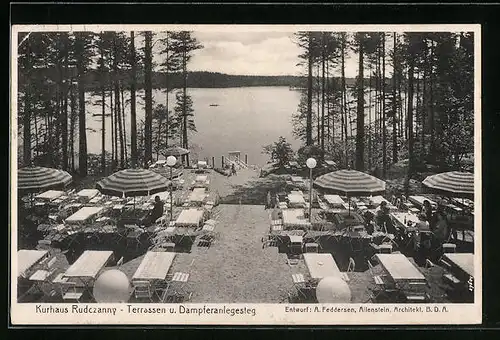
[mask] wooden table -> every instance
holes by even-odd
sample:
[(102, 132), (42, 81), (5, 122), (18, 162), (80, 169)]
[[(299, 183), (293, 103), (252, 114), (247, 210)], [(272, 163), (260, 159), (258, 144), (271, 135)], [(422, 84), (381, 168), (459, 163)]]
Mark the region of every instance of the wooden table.
[(48, 201), (51, 201), (56, 199), (64, 195), (64, 192), (62, 191), (52, 190), (48, 190), (36, 196), (35, 195), (35, 199), (40, 199)]
[(205, 188), (194, 188), (192, 192), (191, 192), (188, 200), (191, 202), (202, 202), (207, 196)]
[(425, 282), (426, 280), (425, 276), (420, 272), (418, 268), (413, 265), (405, 255), (401, 254), (396, 254), (377, 254), (375, 255), (379, 262), (386, 272), (396, 283), (407, 282)]
[(113, 251), (97, 251), (87, 250), (67, 269), (63, 276), (63, 277), (68, 278), (72, 278), (80, 280), (84, 285), (87, 291), (92, 295), (90, 288), (93, 282), (97, 277), (100, 272), (106, 265), (113, 255)]
[(306, 219), (304, 217), (304, 209), (285, 209), (282, 211), (283, 221), (283, 226), (286, 228), (308, 228), (311, 226), (310, 222)]
[(113, 254), (113, 251), (101, 251), (87, 250), (67, 269), (64, 275), (66, 277), (77, 277), (96, 278), (101, 269), (105, 266)]
[(17, 254), (18, 258), (18, 277), (23, 276), (35, 265), (45, 258), (49, 253), (48, 251), (32, 250), (19, 250)]
[(287, 197), (291, 207), (304, 207), (306, 203), (304, 198), (303, 195), (297, 194), (289, 194)]
[(184, 209), (186, 210), (182, 210), (175, 223), (176, 226), (192, 226), (196, 227), (200, 225), (204, 214), (203, 210), (195, 209)]
[(76, 194), (76, 195), (81, 198), (85, 198), (85, 199), (89, 200), (98, 195), (99, 193), (100, 192), (96, 189), (84, 189), (80, 191)]
[(426, 197), (422, 196), (414, 195), (415, 196), (410, 196), (409, 195), (408, 200), (414, 204), (419, 205), (417, 206), (422, 207), (425, 200), (429, 201), (430, 205), (434, 208), (438, 207), (437, 206), (437, 203)]
[(331, 205), (337, 207), (339, 207), (346, 203), (345, 202), (339, 195), (324, 195), (324, 199)]
[(101, 207), (83, 207), (65, 220), (66, 223), (71, 224), (82, 224), (99, 213), (105, 208)]
[(474, 277), (474, 254), (470, 253), (447, 253), (442, 256), (448, 262), (456, 267), (468, 275)]
[(329, 276), (337, 277), (341, 277), (341, 273), (332, 255), (328, 253), (304, 253), (303, 256), (311, 278), (314, 280), (320, 280), (325, 277), (331, 277)]
[(158, 252), (148, 251), (131, 279), (133, 280), (144, 281), (165, 280), (169, 270), (175, 257), (176, 253), (170, 252)]
[[(396, 225), (396, 226), (400, 227), (404, 229), (408, 229), (409, 227), (416, 228), (416, 224), (420, 221), (417, 215), (411, 213), (401, 212), (392, 212), (391, 211), (390, 216), (392, 220)], [(411, 226), (408, 225), (408, 222), (411, 222)], [(405, 224), (405, 220), (406, 218), (406, 222)]]

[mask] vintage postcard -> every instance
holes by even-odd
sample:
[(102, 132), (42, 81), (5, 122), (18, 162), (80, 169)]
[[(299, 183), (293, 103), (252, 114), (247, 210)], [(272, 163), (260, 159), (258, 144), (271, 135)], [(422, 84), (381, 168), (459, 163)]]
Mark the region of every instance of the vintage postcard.
[(481, 233), (481, 25), (31, 25), (11, 27), (11, 181), (10, 318), (13, 325), (151, 324), (202, 325), (313, 325), (479, 324), (482, 320)]

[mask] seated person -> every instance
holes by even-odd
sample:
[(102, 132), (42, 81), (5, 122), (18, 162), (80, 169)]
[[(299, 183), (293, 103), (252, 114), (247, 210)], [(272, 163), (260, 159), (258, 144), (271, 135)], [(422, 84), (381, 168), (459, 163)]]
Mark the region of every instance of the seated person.
[(389, 215), (389, 208), (387, 207), (387, 203), (386, 201), (382, 201), (378, 208), (376, 210), (376, 222), (379, 226), (383, 228), (385, 227), (386, 228), (388, 233), (395, 235), (397, 234), (397, 230), (393, 224), (391, 219)]
[(375, 230), (376, 232), (376, 225), (374, 221), (374, 215), (372, 212), (368, 211), (364, 214), (365, 224), (364, 223), (365, 229), (369, 235), (372, 235)]
[(450, 230), (449, 228), (447, 219), (444, 213), (437, 213), (436, 216), (436, 223), (433, 232), (436, 239), (439, 244), (441, 244), (445, 243), (448, 239), (450, 235)]
[(415, 225), (416, 229), (417, 227), (419, 231), (424, 231), (422, 232), (430, 231), (430, 224), (427, 220), (426, 215), (422, 214), (419, 214), (418, 217), (419, 220), (418, 221)]
[(420, 248), (430, 248), (431, 240), (432, 239), (431, 235), (430, 225), (428, 221), (426, 220), (426, 216), (423, 214), (418, 215), (419, 220), (414, 227), (418, 228), (419, 232), (415, 234), (415, 245)]
[(432, 223), (432, 216), (433, 214), (432, 207), (429, 201), (428, 200), (424, 200), (423, 203), (423, 205), (421, 213), (424, 215), (427, 222)]
[(155, 201), (154, 208), (153, 208), (145, 219), (144, 224), (145, 226), (149, 226), (153, 224), (156, 220), (162, 216), (164, 211), (164, 203), (161, 201), (159, 196), (155, 196)]

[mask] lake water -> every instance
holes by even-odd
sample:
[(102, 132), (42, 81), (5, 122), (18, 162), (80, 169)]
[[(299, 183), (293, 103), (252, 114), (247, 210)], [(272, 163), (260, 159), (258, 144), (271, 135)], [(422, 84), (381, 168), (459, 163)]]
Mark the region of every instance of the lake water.
[[(301, 143), (293, 138), (291, 117), (297, 111), (300, 100), (300, 92), (291, 90), (287, 87), (241, 87), (237, 88), (191, 88), (187, 90), (193, 101), (194, 116), (197, 132), (190, 133), (189, 142), (192, 160), (201, 160), (208, 158), (211, 164), (211, 158), (215, 157), (216, 166), (221, 166), (221, 155), (228, 156), (229, 151), (240, 151), (242, 160), (248, 154), (248, 163), (253, 165), (262, 166), (269, 160), (269, 156), (261, 153), (263, 146), (277, 141), (280, 135), (285, 137), (295, 151), (300, 147)], [(97, 103), (101, 98), (87, 92), (86, 98), (87, 104), (87, 133), (88, 153), (101, 154), (101, 105)], [(125, 103), (127, 144), (130, 145), (130, 94), (127, 90), (124, 94)], [(137, 91), (137, 123), (144, 119), (144, 91)], [(153, 90), (153, 96), (154, 104), (166, 104), (166, 94), (160, 90)], [(106, 117), (106, 150), (111, 152), (111, 122), (109, 117)], [(169, 107), (172, 112), (175, 105), (175, 92), (170, 92), (169, 97)], [(353, 119), (356, 114), (356, 102), (350, 106)], [(368, 107), (365, 111), (365, 121), (367, 125), (370, 121)], [(365, 93), (366, 106), (369, 102), (369, 93)], [(171, 140), (168, 145), (178, 144), (177, 140)], [(316, 102), (313, 102), (313, 111), (317, 111)], [(355, 99), (349, 92), (348, 101)], [(338, 124), (335, 133), (340, 133)], [(77, 139), (75, 150), (79, 149)], [(315, 125), (316, 117), (315, 112), (313, 118)], [(105, 101), (109, 105), (109, 96)], [(219, 106), (209, 106), (216, 103)], [(390, 124), (386, 129), (391, 130)], [(373, 112), (371, 122), (374, 117)]]
[[(263, 166), (268, 160), (268, 156), (262, 153), (262, 147), (277, 140), (279, 136), (285, 137), (296, 151), (300, 146), (300, 142), (295, 140), (292, 135), (291, 117), (297, 110), (300, 98), (300, 92), (291, 90), (287, 87), (241, 87), (239, 88), (189, 88), (188, 93), (192, 99), (197, 132), (191, 133), (190, 139), (191, 159), (202, 159), (215, 157), (216, 166), (220, 166), (221, 156), (227, 156), (229, 151), (240, 151), (242, 159), (248, 154), (248, 164)], [(101, 114), (101, 105), (95, 103), (101, 97), (87, 94), (87, 112), (89, 116), (87, 123), (87, 134), (88, 152), (99, 154), (101, 150), (101, 117), (93, 117), (92, 114)], [(143, 91), (138, 91), (137, 120), (139, 122), (144, 119), (144, 110)], [(156, 104), (165, 104), (166, 100), (165, 93), (160, 90), (153, 90), (153, 97)], [(126, 119), (127, 139), (130, 144), (130, 106), (127, 102), (125, 109)], [(111, 129), (106, 136), (106, 149), (111, 152)], [(169, 93), (169, 106), (172, 111), (175, 104), (175, 94)], [(111, 128), (109, 116), (106, 120), (106, 129)], [(124, 92), (125, 101), (129, 100), (129, 93)], [(220, 106), (209, 106), (216, 103)], [(106, 100), (109, 105), (109, 96)]]

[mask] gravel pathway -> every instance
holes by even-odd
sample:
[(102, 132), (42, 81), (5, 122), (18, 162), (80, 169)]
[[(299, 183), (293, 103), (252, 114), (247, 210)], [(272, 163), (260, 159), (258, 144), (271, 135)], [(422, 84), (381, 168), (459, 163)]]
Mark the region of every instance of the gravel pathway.
[(290, 280), (291, 270), (287, 264), (285, 254), (278, 254), (276, 247), (262, 249), (261, 237), (266, 234), (269, 224), (269, 216), (262, 206), (236, 205), (221, 205), (221, 212), (216, 229), (219, 234), (217, 240), (210, 248), (206, 248), (194, 246), (190, 254), (179, 254), (174, 262), (173, 271), (187, 271), (191, 274), (190, 279), (190, 289), (193, 293), (191, 302), (196, 303), (202, 302), (225, 303), (279, 303), (283, 295), (284, 290), (290, 289)]

